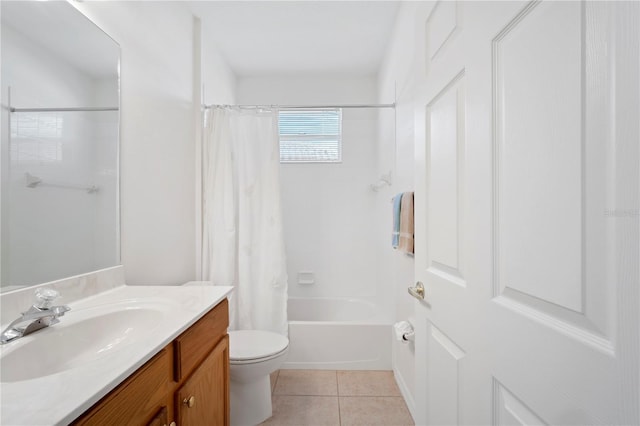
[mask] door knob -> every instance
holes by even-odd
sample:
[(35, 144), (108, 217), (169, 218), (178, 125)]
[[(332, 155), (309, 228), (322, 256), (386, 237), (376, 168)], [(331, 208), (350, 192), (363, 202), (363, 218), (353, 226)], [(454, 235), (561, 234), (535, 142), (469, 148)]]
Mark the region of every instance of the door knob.
[(409, 287), (408, 289), (408, 293), (412, 296), (420, 300), (424, 300), (425, 295), (425, 291), (424, 286), (422, 282), (417, 282), (415, 286), (413, 287)]
[(190, 408), (194, 406), (195, 404), (195, 396), (190, 396), (189, 398), (185, 398), (183, 401), (183, 404), (187, 405), (188, 408)]

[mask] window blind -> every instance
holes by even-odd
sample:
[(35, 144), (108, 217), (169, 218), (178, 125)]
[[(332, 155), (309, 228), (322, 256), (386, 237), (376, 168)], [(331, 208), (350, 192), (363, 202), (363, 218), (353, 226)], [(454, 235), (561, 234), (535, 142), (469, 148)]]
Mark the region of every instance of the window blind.
[(283, 110), (279, 112), (280, 156), (280, 161), (284, 163), (291, 162), (341, 162), (341, 109), (292, 110)]

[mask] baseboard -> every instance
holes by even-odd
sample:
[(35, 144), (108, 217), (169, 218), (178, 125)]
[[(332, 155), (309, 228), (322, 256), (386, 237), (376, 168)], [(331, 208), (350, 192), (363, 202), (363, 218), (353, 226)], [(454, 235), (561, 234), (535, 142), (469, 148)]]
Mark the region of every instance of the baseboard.
[(415, 422), (416, 415), (415, 414), (415, 402), (412, 394), (408, 388), (402, 376), (396, 368), (393, 368), (394, 377), (411, 415)]

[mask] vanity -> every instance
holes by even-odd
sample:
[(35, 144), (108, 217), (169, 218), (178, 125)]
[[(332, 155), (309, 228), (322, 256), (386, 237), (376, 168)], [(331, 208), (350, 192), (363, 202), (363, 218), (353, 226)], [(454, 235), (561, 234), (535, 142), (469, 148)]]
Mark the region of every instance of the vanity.
[[(71, 308), (58, 323), (0, 346), (0, 387), (2, 406), (0, 423), (8, 425), (108, 425), (229, 425), (229, 373), (228, 306), (226, 298), (232, 287), (214, 286), (129, 286), (118, 284), (87, 296), (87, 287), (95, 289), (95, 283), (89, 283), (82, 291), (86, 296), (71, 301), (63, 300)], [(1, 295), (2, 307), (12, 311), (33, 293), (33, 288)], [(68, 280), (82, 280), (81, 276), (51, 284), (59, 290), (64, 300), (78, 297)], [(98, 273), (119, 275), (121, 266)], [(3, 319), (10, 314), (2, 312)]]
[(228, 318), (228, 302), (224, 299), (165, 347), (116, 388), (73, 422), (74, 425), (134, 424), (142, 425), (229, 425), (229, 338), (227, 334)]

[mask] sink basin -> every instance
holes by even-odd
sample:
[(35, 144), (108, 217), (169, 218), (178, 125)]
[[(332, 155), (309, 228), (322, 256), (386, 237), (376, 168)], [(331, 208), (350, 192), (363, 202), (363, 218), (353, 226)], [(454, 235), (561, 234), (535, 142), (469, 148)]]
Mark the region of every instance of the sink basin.
[(38, 331), (8, 344), (3, 347), (0, 362), (0, 382), (16, 382), (39, 378), (77, 367), (113, 354), (116, 349), (120, 349), (140, 339), (154, 330), (161, 322), (160, 320), (170, 312), (166, 306), (131, 302), (77, 310), (73, 309), (60, 318), (60, 323)]

